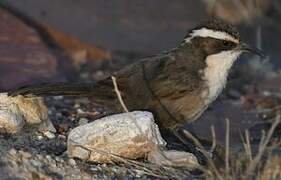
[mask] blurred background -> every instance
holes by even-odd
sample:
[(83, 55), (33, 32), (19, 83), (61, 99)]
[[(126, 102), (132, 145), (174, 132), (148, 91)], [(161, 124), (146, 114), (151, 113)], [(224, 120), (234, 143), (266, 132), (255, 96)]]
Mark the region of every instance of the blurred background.
[[(275, 68), (281, 65), (279, 57), (281, 45), (280, 41), (281, 29), (281, 2), (277, 0), (202, 0), (198, 1), (188, 0), (165, 0), (143, 1), (117, 0), (113, 1), (93, 0), (82, 0), (78, 1), (72, 0), (50, 0), (46, 1), (30, 0), (13, 1), (9, 0), (1, 0), (0, 17), (0, 73), (1, 77), (0, 84), (0, 89), (4, 90), (40, 81), (57, 81), (72, 80), (75, 76), (75, 69), (88, 62), (101, 61), (108, 61), (94, 65), (94, 69), (101, 77), (103, 72), (99, 71), (108, 63), (116, 65), (112, 67), (117, 69), (143, 56), (154, 54), (174, 47), (181, 41), (188, 29), (213, 16), (221, 18), (230, 23), (237, 25), (241, 31), (242, 38), (252, 45), (262, 48), (270, 57), (270, 61)], [(255, 66), (260, 66), (256, 63), (250, 62)]]
[[(252, 45), (264, 50), (269, 57), (265, 59), (244, 55), (235, 67), (230, 76), (230, 81), (224, 94), (203, 116), (201, 121), (196, 121), (193, 127), (195, 134), (204, 136), (210, 139), (210, 132), (204, 131), (214, 124), (218, 127), (224, 127), (225, 118), (231, 119), (233, 129), (232, 136), (234, 141), (240, 142), (240, 130), (247, 128), (253, 128), (254, 137), (258, 137), (261, 133), (260, 129), (265, 128), (259, 124), (264, 119), (255, 112), (248, 112), (249, 109), (280, 107), (281, 99), (281, 73), (280, 69), (281, 65), (280, 55), (281, 43), (281, 0), (275, 0), (155, 0), (151, 1), (145, 0), (141, 1), (121, 0), (108, 1), (100, 0), (23, 0), (19, 1), (7, 0), (0, 0), (0, 90), (3, 91), (24, 85), (41, 82), (69, 81), (90, 82), (100, 79), (121, 68), (146, 56), (158, 53), (174, 47), (181, 41), (189, 29), (212, 17), (217, 17), (235, 25), (239, 28), (243, 40)], [(224, 128), (219, 128), (218, 138), (224, 141)], [(258, 123), (258, 131), (256, 126), (252, 125)]]

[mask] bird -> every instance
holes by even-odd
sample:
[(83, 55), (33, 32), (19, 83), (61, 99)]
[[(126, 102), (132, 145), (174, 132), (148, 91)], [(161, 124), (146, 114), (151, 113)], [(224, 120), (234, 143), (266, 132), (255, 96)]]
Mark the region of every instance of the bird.
[[(148, 57), (142, 59), (117, 71), (112, 74), (116, 79), (117, 85), (124, 103), (130, 111), (137, 110), (147, 110), (153, 113), (160, 130), (172, 132), (178, 137), (180, 136), (178, 132), (186, 123), (190, 123), (198, 119), (203, 112), (215, 101), (226, 85), (228, 75), (232, 66), (242, 53), (246, 52), (263, 57), (265, 56), (262, 51), (256, 48), (252, 48), (241, 40), (238, 30), (233, 26), (221, 20), (216, 19), (212, 19), (188, 31), (186, 35), (176, 48)], [(23, 96), (27, 97), (42, 96), (82, 96), (93, 97), (94, 101), (110, 109), (115, 113), (122, 112), (122, 108), (117, 97), (111, 77), (109, 76), (95, 83), (46, 83), (34, 85), (29, 85), (8, 91), (9, 96)]]

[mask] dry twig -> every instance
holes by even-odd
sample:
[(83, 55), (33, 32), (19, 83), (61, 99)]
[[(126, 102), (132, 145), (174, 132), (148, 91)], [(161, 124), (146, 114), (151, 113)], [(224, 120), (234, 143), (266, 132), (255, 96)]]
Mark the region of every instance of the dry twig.
[(179, 169), (171, 166), (161, 165), (161, 166), (156, 164), (150, 163), (145, 163), (134, 160), (117, 155), (103, 150), (87, 146), (81, 145), (77, 142), (71, 141), (77, 146), (87, 150), (91, 152), (92, 151), (94, 151), (104, 155), (109, 156), (119, 161), (125, 163), (123, 164), (131, 166), (135, 168), (135, 171), (141, 172), (142, 174), (146, 174), (146, 175), (164, 179), (169, 179), (171, 178), (180, 179), (185, 175), (182, 170), (184, 169)]
[(224, 179), (221, 174), (220, 174), (213, 161), (210, 157), (208, 153), (198, 139), (195, 137), (189, 132), (185, 130), (183, 130), (183, 131), (187, 138), (191, 139), (200, 149), (204, 156), (206, 157), (211, 168), (215, 174), (216, 177), (220, 180), (224, 180)]
[(216, 147), (216, 136), (214, 127), (212, 124), (211, 128), (212, 138), (212, 143), (211, 152), (215, 152), (214, 151)]
[(229, 142), (230, 128), (230, 124), (229, 119), (226, 119), (226, 135), (225, 142), (226, 140), (225, 144), (226, 148), (225, 149), (225, 162), (226, 168), (225, 173), (226, 175), (226, 179), (229, 179), (229, 171), (230, 173), (229, 168), (229, 146), (230, 146)]
[(243, 179), (248, 180), (246, 179), (251, 179), (252, 176), (256, 168), (257, 168), (258, 162), (260, 162), (261, 159), (272, 136), (276, 128), (280, 122), (280, 112), (279, 112), (276, 117), (276, 119), (274, 123), (272, 125), (270, 129), (265, 137), (263, 141), (261, 141), (261, 142), (258, 153), (252, 161), (248, 167), (246, 171), (246, 173)]
[(116, 78), (113, 76), (111, 76), (113, 82), (114, 88), (115, 91), (118, 99), (122, 107), (125, 112), (129, 112), (128, 109), (125, 104), (123, 100), (120, 92), (118, 88), (117, 81), (116, 83)]

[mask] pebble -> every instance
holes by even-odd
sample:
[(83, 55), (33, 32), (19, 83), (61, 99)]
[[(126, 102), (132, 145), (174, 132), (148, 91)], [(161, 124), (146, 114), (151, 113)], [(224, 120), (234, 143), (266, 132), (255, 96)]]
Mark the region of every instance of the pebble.
[(13, 148), (9, 150), (9, 154), (12, 156), (16, 156), (17, 154), (17, 150)]
[(55, 157), (55, 160), (58, 162), (62, 162), (62, 159), (58, 157)]
[(239, 99), (241, 97), (241, 93), (239, 91), (232, 89), (230, 89), (227, 93), (230, 98), (235, 99)]
[(76, 166), (76, 161), (72, 158), (70, 158), (69, 161), (68, 161), (71, 166)]
[(93, 166), (89, 169), (94, 172), (96, 172), (100, 170), (96, 167)]
[(60, 139), (64, 141), (66, 140), (66, 136), (64, 135), (59, 134), (58, 137)]
[(80, 118), (79, 121), (79, 125), (83, 125), (87, 124), (89, 120), (86, 118)]
[(270, 96), (271, 94), (271, 92), (267, 91), (263, 91), (262, 95), (263, 94), (265, 96)]
[(45, 157), (44, 155), (44, 158), (41, 154), (37, 154), (36, 156), (39, 160), (43, 160)]
[(74, 108), (80, 108), (80, 104), (76, 103), (74, 106)]
[(20, 154), (21, 154), (23, 158), (28, 159), (32, 157), (32, 156), (29, 152), (21, 151), (20, 150)]
[(48, 110), (48, 114), (51, 115), (53, 114), (53, 111), (52, 110)]
[(61, 96), (54, 96), (53, 99), (56, 100), (61, 100), (65, 97)]
[(61, 112), (57, 112), (56, 115), (57, 117), (61, 117), (62, 115), (62, 113)]
[(164, 165), (176, 167), (185, 167), (191, 170), (193, 170), (200, 166), (196, 157), (194, 154), (183, 151), (182, 151), (159, 149), (155, 151), (151, 151), (148, 156), (148, 161), (152, 162), (152, 163), (160, 165)]
[(80, 114), (84, 114), (84, 111), (83, 110), (79, 108), (78, 110), (77, 108), (77, 113)]
[(65, 123), (61, 123), (63, 124), (59, 124), (59, 128), (58, 132), (61, 133), (63, 133), (69, 130), (69, 124)]
[(41, 141), (42, 139), (43, 141), (44, 137), (40, 135), (39, 136), (38, 134), (37, 139)]
[(42, 165), (40, 161), (36, 160), (32, 160), (34, 159), (30, 160), (31, 164), (37, 167), (41, 167), (41, 165)]
[(52, 139), (55, 138), (55, 134), (49, 131), (47, 131), (43, 133), (45, 137), (46, 136), (48, 139)]

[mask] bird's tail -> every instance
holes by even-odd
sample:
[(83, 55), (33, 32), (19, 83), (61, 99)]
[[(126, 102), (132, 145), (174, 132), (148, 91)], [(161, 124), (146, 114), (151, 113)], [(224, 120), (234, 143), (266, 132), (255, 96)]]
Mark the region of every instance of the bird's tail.
[(84, 83), (43, 83), (45, 84), (32, 85), (24, 86), (14, 90), (9, 91), (8, 94), (10, 96), (16, 96), (20, 95), (25, 96), (94, 96), (98, 95), (109, 96), (113, 96), (112, 91), (108, 90), (108, 84), (104, 84)]

